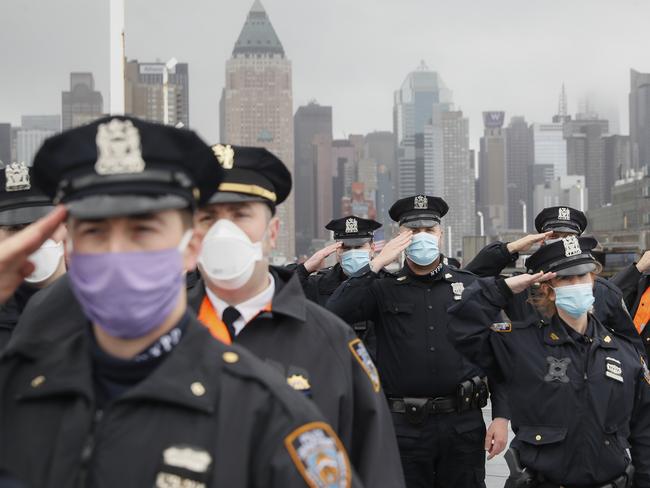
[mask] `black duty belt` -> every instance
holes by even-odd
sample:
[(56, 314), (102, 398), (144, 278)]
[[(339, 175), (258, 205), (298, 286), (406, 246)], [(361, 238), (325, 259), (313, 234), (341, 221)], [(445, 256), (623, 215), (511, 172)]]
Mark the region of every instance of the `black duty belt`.
[(395, 413), (405, 414), (408, 420), (416, 424), (424, 421), (428, 415), (432, 415), (452, 413), (457, 411), (457, 397), (418, 398), (408, 398), (410, 397), (401, 398), (389, 397), (388, 399), (390, 410)]

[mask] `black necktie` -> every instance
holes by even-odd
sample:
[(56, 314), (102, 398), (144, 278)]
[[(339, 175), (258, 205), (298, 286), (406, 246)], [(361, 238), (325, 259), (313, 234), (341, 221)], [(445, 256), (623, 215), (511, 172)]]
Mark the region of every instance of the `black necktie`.
[(231, 306), (227, 306), (223, 312), (222, 316), (222, 320), (226, 326), (230, 335), (232, 341), (234, 341), (236, 336), (235, 329), (233, 324), (241, 315), (239, 311), (235, 308)]

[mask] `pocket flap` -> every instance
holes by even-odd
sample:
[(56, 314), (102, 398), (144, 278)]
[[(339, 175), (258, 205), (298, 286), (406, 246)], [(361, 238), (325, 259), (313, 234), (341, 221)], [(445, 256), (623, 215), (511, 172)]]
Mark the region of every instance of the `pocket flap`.
[(566, 437), (568, 429), (567, 427), (553, 426), (521, 426), (516, 433), (516, 438), (524, 442), (534, 445), (542, 445), (551, 444), (563, 441)]
[(385, 305), (384, 310), (389, 313), (398, 314), (403, 313), (408, 314), (412, 314), (414, 310), (414, 303), (396, 302), (387, 302)]

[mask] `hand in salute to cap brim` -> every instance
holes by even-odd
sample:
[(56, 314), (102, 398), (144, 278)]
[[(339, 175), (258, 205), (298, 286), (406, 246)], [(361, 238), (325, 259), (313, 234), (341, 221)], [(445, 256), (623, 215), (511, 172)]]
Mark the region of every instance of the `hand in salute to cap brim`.
[(331, 244), (313, 254), (310, 258), (305, 261), (303, 265), (310, 274), (323, 268), (325, 259), (335, 252), (342, 246), (343, 243), (337, 242), (332, 244)]
[(505, 282), (511, 290), (513, 294), (517, 294), (523, 292), (535, 283), (540, 283), (548, 281), (556, 277), (556, 273), (548, 272), (539, 272), (534, 274), (523, 274), (510, 277), (505, 280)]
[(66, 216), (66, 210), (63, 206), (59, 206), (49, 214), (2, 242), (0, 246), (0, 302), (4, 303), (13, 293), (23, 280), (33, 272), (34, 266), (28, 259), (30, 255), (38, 249), (55, 232)]
[(413, 234), (412, 230), (408, 230), (401, 233), (386, 244), (378, 256), (373, 259), (370, 264), (372, 271), (378, 272), (387, 265), (396, 260), (404, 250), (408, 247), (412, 240)]
[(530, 250), (535, 244), (539, 244), (545, 240), (551, 237), (554, 231), (549, 231), (544, 233), (534, 234), (530, 234), (523, 237), (515, 241), (513, 241), (507, 244), (507, 248), (510, 253), (520, 252), (524, 252)]

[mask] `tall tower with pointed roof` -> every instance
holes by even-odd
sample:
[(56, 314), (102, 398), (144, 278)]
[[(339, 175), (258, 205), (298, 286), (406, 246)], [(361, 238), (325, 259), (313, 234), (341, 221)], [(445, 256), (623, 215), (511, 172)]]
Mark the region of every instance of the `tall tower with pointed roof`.
[[(220, 102), (220, 142), (239, 145), (266, 147), (283, 161), (293, 175), (294, 171), (294, 139), (291, 62), (286, 58), (284, 49), (260, 0), (255, 0), (233, 49), (232, 56), (226, 63), (226, 79)], [(281, 222), (281, 227), (276, 254), (291, 260), (295, 257), (294, 194), (277, 209)]]

